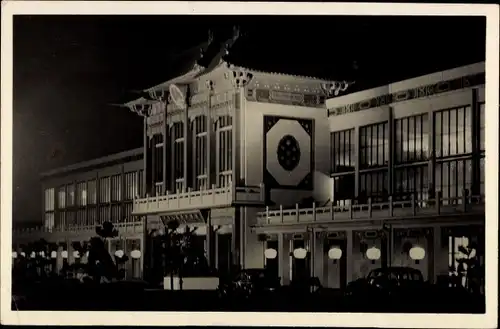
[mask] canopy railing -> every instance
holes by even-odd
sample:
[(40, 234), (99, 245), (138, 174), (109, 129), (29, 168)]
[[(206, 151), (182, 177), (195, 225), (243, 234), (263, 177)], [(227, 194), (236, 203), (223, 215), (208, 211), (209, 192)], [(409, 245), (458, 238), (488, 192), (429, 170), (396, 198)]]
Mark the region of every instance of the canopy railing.
[(353, 202), (347, 202), (348, 205), (337, 206), (332, 203), (328, 206), (324, 207), (316, 207), (314, 203), (312, 208), (301, 208), (298, 204), (293, 208), (284, 209), (281, 205), (279, 210), (270, 210), (268, 206), (265, 211), (257, 214), (259, 224), (274, 224), (294, 222), (304, 222), (345, 220), (366, 219), (380, 219), (396, 217), (409, 217), (446, 214), (455, 213), (463, 213), (484, 210), (484, 196), (469, 196), (464, 190), (462, 196), (446, 198), (442, 198), (439, 192), (434, 199), (417, 199), (413, 193), (410, 200), (398, 201), (393, 201), (392, 195), (388, 197), (388, 201), (373, 203), (369, 197), (366, 204), (356, 204)]

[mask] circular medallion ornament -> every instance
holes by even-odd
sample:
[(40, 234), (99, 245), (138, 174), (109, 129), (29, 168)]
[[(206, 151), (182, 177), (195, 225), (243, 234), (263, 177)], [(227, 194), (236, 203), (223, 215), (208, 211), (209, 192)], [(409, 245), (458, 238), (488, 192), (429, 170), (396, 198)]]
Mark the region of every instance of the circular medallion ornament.
[(282, 168), (288, 171), (293, 171), (297, 167), (300, 162), (300, 158), (301, 154), (300, 151), (299, 144), (296, 138), (290, 135), (285, 135), (278, 144), (277, 155), (278, 153), (278, 161)]

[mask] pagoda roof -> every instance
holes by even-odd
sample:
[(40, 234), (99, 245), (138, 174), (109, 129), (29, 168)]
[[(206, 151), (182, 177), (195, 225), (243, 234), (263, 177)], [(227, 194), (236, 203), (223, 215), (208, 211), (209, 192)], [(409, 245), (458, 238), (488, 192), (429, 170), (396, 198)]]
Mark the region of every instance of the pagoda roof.
[[(306, 66), (300, 64), (301, 60), (290, 63), (282, 58), (283, 50), (277, 53), (278, 49), (264, 52), (254, 51), (258, 48), (259, 40), (253, 37), (246, 35), (231, 37), (226, 40), (215, 40), (203, 43), (201, 48), (203, 52), (198, 53), (198, 56), (192, 56), (185, 61), (184, 69), (176, 77), (143, 90), (149, 92), (167, 90), (169, 85), (182, 82), (186, 83), (206, 74), (223, 65), (227, 65), (228, 68), (235, 68), (252, 72), (257, 73), (290, 77), (302, 80), (315, 80), (319, 82), (323, 82), (330, 83), (334, 81), (345, 80), (352, 81), (352, 72), (344, 72), (338, 71), (334, 74), (325, 71), (324, 69), (313, 71)], [(304, 60), (314, 60), (314, 55)], [(270, 53), (275, 53), (275, 56), (270, 56)], [(279, 48), (279, 44), (275, 47)]]

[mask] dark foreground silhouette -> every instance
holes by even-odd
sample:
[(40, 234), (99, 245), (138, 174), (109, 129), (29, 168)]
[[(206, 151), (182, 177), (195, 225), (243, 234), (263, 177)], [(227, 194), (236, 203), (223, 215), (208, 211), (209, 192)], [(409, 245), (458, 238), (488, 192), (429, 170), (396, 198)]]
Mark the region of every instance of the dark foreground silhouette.
[(249, 311), (272, 312), (363, 312), (418, 313), (484, 313), (485, 309), (484, 296), (478, 296), (465, 294), (461, 291), (450, 290), (437, 292), (433, 295), (424, 299), (405, 296), (404, 301), (400, 298), (393, 300), (379, 298), (375, 300), (369, 296), (364, 299), (359, 297), (354, 300), (344, 297), (342, 292), (334, 290), (320, 294), (299, 293), (288, 290), (282, 290), (262, 296), (254, 296), (247, 298), (220, 298), (216, 291), (167, 291), (159, 289), (153, 289), (143, 282), (118, 282), (106, 284), (83, 284), (68, 280), (63, 282), (38, 284), (34, 284), (14, 293), (12, 304), (12, 310), (30, 310), (117, 311)]

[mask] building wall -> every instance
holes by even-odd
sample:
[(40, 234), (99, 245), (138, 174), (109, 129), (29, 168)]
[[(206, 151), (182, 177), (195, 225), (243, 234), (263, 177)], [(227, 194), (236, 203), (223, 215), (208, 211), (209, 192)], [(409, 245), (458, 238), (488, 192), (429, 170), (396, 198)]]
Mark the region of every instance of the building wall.
[[(294, 189), (282, 189), (278, 188), (270, 190), (270, 200), (277, 205), (282, 205), (286, 208), (293, 207), (303, 199), (311, 196), (320, 203), (328, 201), (331, 195), (331, 187), (329, 173), (329, 130), (324, 109), (287, 105), (251, 102), (246, 101), (243, 108), (242, 115), (242, 132), (243, 136), (242, 143), (243, 161), (241, 165), (242, 175), (247, 185), (257, 185), (265, 181), (263, 172), (264, 168), (264, 153), (266, 149), (264, 145), (264, 116), (274, 116), (292, 118), (312, 119), (314, 123), (314, 148), (312, 153), (314, 165), (313, 176), (313, 191)], [(247, 208), (242, 213), (245, 224), (245, 266), (249, 268), (256, 267), (263, 267), (263, 244), (259, 242), (256, 234), (251, 232), (250, 227), (256, 224), (256, 213), (264, 209)], [(308, 158), (311, 154), (301, 155)], [(271, 146), (277, 141), (270, 141)], [(308, 172), (301, 173), (305, 176)]]
[(277, 204), (285, 207), (289, 207), (293, 206), (302, 199), (306, 197), (312, 196), (319, 201), (326, 201), (330, 198), (331, 191), (324, 182), (329, 180), (329, 129), (324, 109), (276, 104), (271, 104), (252, 102), (246, 102), (244, 136), (246, 160), (242, 165), (245, 180), (248, 185), (258, 185), (264, 180), (263, 173), (264, 166), (263, 161), (264, 155), (263, 134), (263, 121), (265, 115), (282, 117), (312, 119), (314, 123), (314, 186), (313, 191), (307, 191), (295, 189), (275, 189), (271, 191), (271, 200)]

